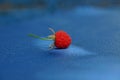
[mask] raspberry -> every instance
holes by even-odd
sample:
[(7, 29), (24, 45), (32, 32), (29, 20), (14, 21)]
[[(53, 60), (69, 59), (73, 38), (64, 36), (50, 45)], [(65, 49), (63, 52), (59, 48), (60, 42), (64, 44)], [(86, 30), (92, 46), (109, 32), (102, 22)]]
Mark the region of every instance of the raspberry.
[(52, 43), (50, 47), (51, 49), (55, 47), (61, 49), (63, 49), (68, 48), (72, 41), (71, 37), (64, 31), (62, 30), (55, 32), (52, 28), (48, 28), (52, 31), (53, 35), (51, 35), (46, 38), (42, 38), (38, 36), (33, 34), (29, 34), (29, 36), (43, 40), (52, 40), (54, 41), (53, 45)]
[(55, 40), (54, 44), (57, 48), (62, 49), (68, 48), (72, 41), (70, 36), (65, 32), (61, 30), (59, 32), (58, 30), (55, 34)]

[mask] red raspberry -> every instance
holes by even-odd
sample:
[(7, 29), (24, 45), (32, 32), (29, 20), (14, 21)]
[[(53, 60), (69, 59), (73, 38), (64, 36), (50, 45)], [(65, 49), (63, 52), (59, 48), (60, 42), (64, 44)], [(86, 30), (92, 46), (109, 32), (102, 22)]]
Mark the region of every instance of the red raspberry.
[(43, 40), (54, 40), (54, 43), (50, 45), (50, 47), (51, 49), (55, 47), (61, 49), (63, 49), (68, 48), (72, 41), (71, 37), (64, 31), (62, 30), (55, 32), (52, 28), (48, 28), (52, 31), (53, 35), (50, 35), (46, 38), (42, 38), (38, 36), (33, 34), (29, 34), (29, 36)]
[(68, 48), (72, 41), (70, 36), (65, 32), (61, 30), (59, 32), (58, 30), (55, 34), (55, 40), (54, 45), (58, 48), (63, 49)]

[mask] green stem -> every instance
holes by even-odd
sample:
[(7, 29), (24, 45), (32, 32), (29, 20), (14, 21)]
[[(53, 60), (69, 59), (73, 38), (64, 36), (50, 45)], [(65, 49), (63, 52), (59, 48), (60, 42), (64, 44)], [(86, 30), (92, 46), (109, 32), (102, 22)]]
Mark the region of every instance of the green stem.
[(50, 37), (44, 38), (42, 38), (34, 34), (28, 34), (28, 36), (35, 38), (42, 40), (53, 40), (49, 38)]

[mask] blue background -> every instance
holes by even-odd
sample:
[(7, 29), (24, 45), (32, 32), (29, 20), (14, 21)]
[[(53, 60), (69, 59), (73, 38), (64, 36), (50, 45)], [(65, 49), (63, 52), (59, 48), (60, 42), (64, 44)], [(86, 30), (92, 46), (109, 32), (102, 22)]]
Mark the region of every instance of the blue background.
[[(25, 4), (19, 3), (22, 1), (18, 3), (22, 5), (22, 8), (18, 6), (16, 7), (0, 7), (0, 64), (0, 80), (120, 80), (120, 75), (119, 77), (120, 71), (120, 33), (120, 9), (117, 3), (120, 0), (108, 1), (102, 5), (98, 5), (101, 1), (96, 0), (87, 2), (87, 0), (82, 2), (82, 0), (72, 0), (64, 2), (64, 1), (60, 4), (66, 4), (61, 6), (58, 5), (58, 0), (45, 0), (44, 6), (39, 5), (39, 8), (35, 6), (28, 7), (27, 3), (31, 1), (25, 0)], [(70, 47), (66, 49), (58, 49), (48, 50), (48, 46), (53, 42), (51, 41), (44, 41), (32, 38), (27, 36), (30, 32), (38, 35), (42, 37), (46, 37), (52, 33), (48, 30), (49, 24), (55, 31), (62, 30), (67, 32), (71, 35), (72, 39), (72, 43)], [(1, 5), (5, 5), (7, 3), (2, 3), (5, 0), (1, 0), (1, 4)], [(10, 1), (11, 3), (17, 2), (12, 0)], [(73, 6), (73, 2), (75, 3)], [(94, 4), (91, 3), (94, 2)], [(11, 5), (15, 6), (12, 4)]]

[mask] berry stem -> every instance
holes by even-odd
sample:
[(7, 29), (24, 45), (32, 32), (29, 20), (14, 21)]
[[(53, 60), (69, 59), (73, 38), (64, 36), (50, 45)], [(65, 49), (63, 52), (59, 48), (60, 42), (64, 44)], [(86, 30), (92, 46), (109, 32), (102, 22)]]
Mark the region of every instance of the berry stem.
[(55, 33), (54, 29), (50, 28), (49, 29), (54, 35)]
[(49, 37), (45, 38), (43, 38), (34, 34), (28, 34), (28, 36), (35, 38), (42, 40), (54, 40), (50, 38)]

